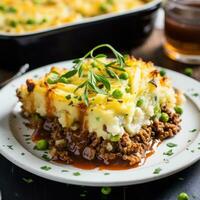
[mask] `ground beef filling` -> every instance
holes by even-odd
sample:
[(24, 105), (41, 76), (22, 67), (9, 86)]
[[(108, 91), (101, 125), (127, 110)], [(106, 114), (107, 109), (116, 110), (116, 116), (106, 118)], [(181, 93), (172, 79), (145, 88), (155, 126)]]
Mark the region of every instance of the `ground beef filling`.
[(104, 164), (108, 165), (115, 160), (119, 159), (128, 163), (132, 166), (136, 165), (142, 161), (145, 157), (148, 151), (152, 150), (152, 145), (157, 141), (161, 141), (165, 139), (173, 136), (179, 132), (181, 128), (180, 123), (181, 120), (178, 114), (170, 112), (166, 107), (163, 107), (163, 111), (169, 115), (169, 121), (165, 123), (155, 119), (151, 125), (142, 127), (138, 134), (132, 137), (131, 137), (126, 133), (124, 133), (119, 142), (113, 142), (106, 140), (97, 137), (96, 133), (83, 132), (77, 128), (76, 130), (68, 129), (63, 129), (56, 118), (52, 119), (53, 118), (34, 120), (31, 116), (30, 121), (30, 126), (35, 129), (35, 130), (32, 136), (33, 141), (36, 141), (40, 138), (44, 138), (48, 140), (50, 148), (50, 153), (52, 157), (52, 160), (59, 161), (63, 161), (68, 164), (73, 163), (74, 161), (74, 156), (78, 156), (90, 161), (95, 160), (101, 161)]

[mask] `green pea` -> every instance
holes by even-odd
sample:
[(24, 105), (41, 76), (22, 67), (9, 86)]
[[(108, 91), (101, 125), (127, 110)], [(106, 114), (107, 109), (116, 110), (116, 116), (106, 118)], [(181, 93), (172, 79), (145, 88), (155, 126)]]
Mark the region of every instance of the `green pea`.
[(41, 4), (42, 2), (42, 0), (33, 0), (33, 3), (37, 4)]
[(120, 139), (120, 135), (114, 135), (116, 136), (111, 135), (110, 138), (111, 141), (114, 142), (118, 142)]
[(193, 72), (193, 69), (191, 68), (186, 68), (185, 67), (184, 72), (187, 76), (192, 76)]
[(48, 21), (47, 18), (43, 18), (40, 23), (41, 24), (46, 23)]
[(122, 73), (119, 75), (119, 78), (123, 80), (127, 80), (128, 78), (128, 73), (126, 72)]
[(178, 195), (177, 200), (189, 200), (189, 197), (187, 193), (183, 192)]
[(99, 5), (101, 6), (99, 8), (102, 13), (107, 13), (108, 11), (108, 4), (107, 3), (103, 3)]
[(113, 91), (112, 96), (117, 99), (118, 99), (122, 98), (123, 94), (121, 90), (117, 89)]
[(2, 5), (0, 5), (0, 11), (5, 11), (5, 7)]
[(162, 112), (160, 118), (161, 121), (164, 122), (168, 122), (169, 120), (169, 115), (166, 113)]
[(36, 149), (39, 150), (47, 150), (49, 145), (47, 141), (48, 140), (42, 139), (38, 141), (37, 141), (36, 145)]
[(125, 91), (128, 93), (130, 93), (131, 90), (130, 87), (126, 87), (128, 88), (125, 88)]
[(143, 105), (144, 101), (143, 99), (139, 99), (136, 104), (137, 107), (141, 107)]
[(107, 3), (112, 4), (114, 3), (114, 0), (107, 0)]
[(31, 25), (36, 24), (36, 21), (33, 19), (28, 19), (26, 22), (26, 24)]
[(6, 11), (6, 12), (11, 13), (16, 13), (17, 12), (16, 8), (12, 7), (8, 7)]
[(167, 75), (166, 74), (166, 71), (163, 69), (160, 70), (160, 75), (163, 76)]
[(101, 193), (105, 195), (109, 195), (111, 193), (112, 189), (109, 187), (102, 187), (101, 189)]
[(181, 115), (183, 113), (183, 109), (181, 107), (177, 106), (174, 108), (174, 109), (176, 113)]
[(11, 20), (9, 23), (10, 26), (15, 28), (18, 24), (18, 22), (14, 20)]

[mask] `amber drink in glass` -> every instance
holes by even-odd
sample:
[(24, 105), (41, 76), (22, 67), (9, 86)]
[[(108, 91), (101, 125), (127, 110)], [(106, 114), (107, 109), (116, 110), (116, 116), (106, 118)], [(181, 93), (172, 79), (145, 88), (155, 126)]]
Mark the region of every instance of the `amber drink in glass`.
[(166, 40), (165, 41), (164, 48), (166, 53), (171, 59), (185, 63), (192, 64), (200, 64), (200, 0), (167, 0), (165, 3), (165, 36)]

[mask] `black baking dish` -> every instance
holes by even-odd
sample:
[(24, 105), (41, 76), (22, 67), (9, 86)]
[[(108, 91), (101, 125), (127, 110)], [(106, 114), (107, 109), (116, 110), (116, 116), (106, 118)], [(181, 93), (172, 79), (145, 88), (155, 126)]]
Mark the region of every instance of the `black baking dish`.
[(66, 25), (61, 27), (57, 27), (38, 32), (36, 32), (20, 35), (0, 34), (0, 67), (16, 69), (16, 68), (25, 63), (29, 63), (32, 67), (36, 67), (58, 61), (75, 58), (81, 56), (85, 52), (96, 45), (102, 43), (108, 43), (119, 49), (128, 49), (142, 44), (152, 31), (156, 15), (161, 2), (161, 0), (154, 0), (147, 4), (146, 4), (140, 8), (134, 9), (123, 13), (102, 15), (71, 24)]

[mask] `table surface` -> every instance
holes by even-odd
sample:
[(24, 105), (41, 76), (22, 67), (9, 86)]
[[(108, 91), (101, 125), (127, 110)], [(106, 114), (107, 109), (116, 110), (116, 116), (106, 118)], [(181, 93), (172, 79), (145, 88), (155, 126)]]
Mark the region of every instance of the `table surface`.
[[(91, 200), (106, 199), (120, 199), (127, 200), (131, 199), (142, 200), (176, 200), (177, 196), (180, 192), (185, 192), (189, 194), (191, 200), (200, 200), (200, 161), (183, 171), (167, 178), (152, 182), (133, 186), (117, 187), (112, 188), (111, 194), (106, 196), (101, 194), (101, 189), (97, 187), (90, 187), (76, 186), (54, 182), (39, 177), (23, 170), (17, 167), (0, 155), (0, 200), (41, 200), (68, 199), (87, 199)], [(141, 58), (146, 61), (152, 60), (156, 65), (182, 72), (188, 65), (175, 62), (165, 56), (162, 47), (162, 43), (164, 40), (163, 31), (156, 29), (152, 34), (150, 38), (139, 48), (131, 50), (131, 54), (138, 58)], [(4, 69), (0, 69), (0, 81), (5, 80), (13, 75), (16, 72), (9, 71)], [(194, 78), (200, 81), (200, 66), (188, 66), (193, 68), (193, 78)], [(31, 179), (34, 182), (28, 183), (24, 179)]]

